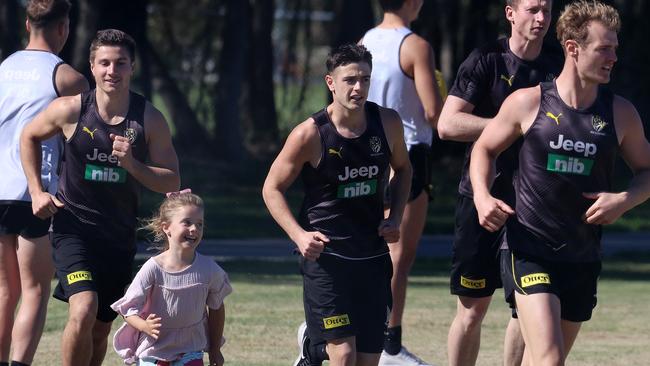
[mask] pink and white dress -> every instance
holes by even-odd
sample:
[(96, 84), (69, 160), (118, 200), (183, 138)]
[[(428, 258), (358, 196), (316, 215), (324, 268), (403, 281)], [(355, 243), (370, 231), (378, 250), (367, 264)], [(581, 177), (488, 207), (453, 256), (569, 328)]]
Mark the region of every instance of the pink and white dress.
[(154, 258), (150, 258), (140, 269), (123, 297), (111, 305), (112, 309), (124, 317), (138, 315), (145, 320), (152, 313), (162, 318), (159, 337), (157, 340), (125, 323), (119, 328), (114, 337), (113, 345), (115, 350), (124, 360), (125, 364), (131, 364), (144, 357), (153, 358), (164, 361), (172, 361), (180, 358), (185, 352), (208, 351), (208, 326), (206, 305), (211, 309), (221, 308), (224, 298), (233, 291), (226, 272), (210, 258), (196, 253), (194, 261), (190, 266), (180, 272), (167, 272), (158, 264)]

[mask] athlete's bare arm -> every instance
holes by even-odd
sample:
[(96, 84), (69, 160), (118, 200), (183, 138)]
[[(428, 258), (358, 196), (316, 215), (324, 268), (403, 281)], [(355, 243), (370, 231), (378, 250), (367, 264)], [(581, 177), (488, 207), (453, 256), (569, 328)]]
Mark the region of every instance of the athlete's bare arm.
[(438, 133), (441, 139), (463, 142), (472, 142), (477, 140), (486, 126), (490, 119), (477, 116), (472, 114), (475, 107), (474, 105), (456, 96), (449, 95), (446, 100), (441, 113), (438, 123)]
[(41, 165), (42, 161), (41, 142), (61, 132), (68, 138), (72, 135), (80, 114), (81, 104), (80, 94), (75, 96), (58, 98), (51, 102), (47, 108), (36, 116), (32, 122), (28, 123), (22, 132), (20, 143), (21, 162), (26, 176), (30, 194), (32, 199), (33, 214), (42, 219), (52, 216), (63, 204), (50, 194), (43, 191), (41, 179)]
[(400, 50), (400, 63), (405, 72), (409, 75), (413, 77), (417, 93), (424, 110), (426, 119), (433, 128), (437, 128), (438, 121), (443, 104), (435, 77), (435, 68), (436, 70), (434, 51), (426, 40), (415, 34), (410, 34), (404, 41)]
[(116, 156), (121, 166), (145, 187), (153, 191), (162, 193), (179, 190), (180, 182), (178, 159), (172, 141), (169, 127), (163, 115), (154, 106), (147, 102), (144, 115), (144, 123), (145, 135), (149, 156), (149, 162), (140, 162), (132, 156), (131, 145), (127, 137), (110, 134), (113, 144), (112, 155)]
[(621, 155), (634, 174), (627, 190), (618, 193), (600, 192), (584, 192), (585, 196), (595, 200), (585, 214), (585, 221), (591, 224), (609, 224), (615, 222), (622, 214), (650, 198), (650, 144), (645, 137), (642, 121), (635, 107), (628, 101), (623, 98), (616, 96), (614, 100), (614, 116), (615, 126), (620, 148)]
[(85, 77), (80, 73), (75, 70), (68, 64), (61, 64), (57, 69), (55, 77), (55, 84), (60, 96), (71, 96), (79, 94), (85, 91), (89, 90), (89, 84)]
[(478, 215), (479, 223), (487, 230), (493, 232), (498, 230), (505, 222), (509, 215), (514, 214), (514, 210), (504, 202), (493, 197), (490, 193), (490, 189), (495, 173), (495, 162), (499, 154), (512, 144), (527, 131), (534, 119), (539, 107), (541, 95), (540, 87), (534, 87), (519, 90), (510, 95), (503, 103), (499, 112), (488, 124), (472, 149), (469, 172), (473, 190), (474, 200)]
[(285, 196), (287, 190), (298, 176), (304, 164), (310, 164), (315, 168), (320, 160), (322, 147), (317, 127), (314, 120), (310, 118), (295, 127), (288, 137), (284, 146), (272, 165), (265, 181), (262, 192), (266, 206), (272, 216), (297, 246), (301, 254), (308, 260), (316, 260), (320, 255), (329, 239), (323, 234), (319, 232), (306, 232), (298, 223), (291, 211)]
[(403, 125), (400, 117), (393, 109), (380, 108), (381, 118), (387, 140), (390, 146), (391, 155), (390, 164), (393, 174), (390, 183), (390, 205), (389, 216), (380, 224), (379, 233), (389, 243), (398, 242), (400, 235), (399, 227), (402, 219), (402, 215), (409, 196), (412, 174), (412, 169), (409, 158), (403, 135)]

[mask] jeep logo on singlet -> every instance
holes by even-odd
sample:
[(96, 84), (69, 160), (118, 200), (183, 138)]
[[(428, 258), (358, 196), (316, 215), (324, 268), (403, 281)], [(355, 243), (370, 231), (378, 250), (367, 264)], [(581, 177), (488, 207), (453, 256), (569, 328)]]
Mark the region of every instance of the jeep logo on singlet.
[(379, 167), (375, 165), (370, 166), (357, 168), (351, 168), (347, 166), (345, 167), (344, 174), (338, 176), (339, 181), (343, 182), (349, 179), (353, 179), (357, 177), (363, 177), (372, 178), (379, 173)]
[(552, 141), (548, 144), (552, 149), (557, 150), (573, 151), (582, 154), (585, 158), (573, 157), (559, 154), (548, 154), (547, 165), (547, 170), (555, 172), (583, 175), (587, 176), (590, 175), (595, 160), (586, 158), (596, 154), (597, 150), (596, 144), (579, 141), (575, 141), (568, 139), (564, 139), (564, 135), (560, 134), (557, 141)]

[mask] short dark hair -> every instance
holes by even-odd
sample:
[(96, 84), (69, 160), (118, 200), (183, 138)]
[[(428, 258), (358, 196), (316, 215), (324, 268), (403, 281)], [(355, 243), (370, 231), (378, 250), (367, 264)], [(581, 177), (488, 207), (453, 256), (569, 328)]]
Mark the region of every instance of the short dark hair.
[(382, 8), (384, 12), (393, 11), (398, 11), (404, 4), (405, 0), (379, 0), (380, 5)]
[(365, 46), (356, 44), (344, 44), (333, 49), (328, 56), (326, 62), (327, 71), (330, 73), (336, 68), (340, 66), (344, 66), (351, 63), (366, 62), (372, 69), (372, 56)]
[(27, 17), (32, 27), (42, 29), (54, 23), (62, 20), (68, 17), (71, 6), (70, 0), (31, 0), (27, 2), (26, 11)]
[(136, 48), (136, 44), (133, 38), (125, 32), (114, 29), (105, 29), (97, 31), (95, 38), (91, 41), (89, 58), (91, 62), (94, 60), (96, 50), (102, 46), (120, 46), (126, 48), (133, 63), (135, 60)]

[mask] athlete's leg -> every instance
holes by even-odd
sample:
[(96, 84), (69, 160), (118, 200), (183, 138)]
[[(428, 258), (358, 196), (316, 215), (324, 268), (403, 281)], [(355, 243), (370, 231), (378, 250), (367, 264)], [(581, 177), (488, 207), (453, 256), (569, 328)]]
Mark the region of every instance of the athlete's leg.
[(525, 346), (525, 343), (520, 329), (518, 320), (511, 317), (507, 327), (504, 339), (504, 366), (518, 366), (522, 365)]
[(102, 362), (104, 359), (107, 349), (108, 340), (108, 336), (111, 330), (112, 322), (104, 322), (99, 320), (95, 320), (92, 333), (93, 347), (92, 349), (93, 351), (90, 363), (90, 366), (101, 366)]
[(561, 322), (561, 307), (559, 298), (555, 294), (549, 293), (539, 293), (527, 295), (523, 295), (516, 292), (515, 294), (521, 330), (525, 340), (530, 362), (536, 366), (564, 366), (565, 350)]
[(20, 295), (20, 282), (19, 269), (16, 251), (17, 241), (17, 236), (11, 234), (7, 235), (0, 235), (0, 361), (8, 362), (11, 343), (11, 337), (14, 320), (14, 314)]
[(422, 234), (426, 220), (426, 215), (428, 204), (428, 198), (427, 193), (423, 190), (415, 199), (407, 203), (405, 208), (400, 226), (400, 240), (396, 243), (389, 245), (391, 259), (393, 264), (393, 276), (391, 282), (393, 304), (389, 320), (389, 327), (401, 326), (405, 303), (408, 279), (408, 276), (415, 259), (416, 255), (417, 246)]
[(28, 238), (19, 237), (17, 254), (19, 265), (22, 294), (20, 306), (16, 316), (12, 335), (13, 343), (13, 351), (12, 360), (31, 364), (44, 328), (52, 278), (54, 274), (50, 241), (47, 235), (37, 238)]
[(357, 362), (356, 361), (356, 366), (377, 366), (380, 358), (381, 353), (369, 353), (357, 352), (356, 356)]
[(448, 357), (450, 366), (463, 365), (475, 365), (480, 346), (481, 326), (483, 320), (486, 314), (492, 297), (491, 296), (475, 298), (459, 296), (457, 304), (457, 313), (451, 325), (448, 336)]
[(355, 337), (347, 337), (327, 341), (327, 348), (326, 348), (329, 358), (329, 366), (352, 366), (356, 365), (356, 342)]
[(71, 366), (88, 365), (91, 359), (93, 352), (93, 332), (98, 306), (98, 302), (97, 293), (93, 291), (83, 291), (72, 295), (69, 299), (69, 317), (63, 333), (62, 348), (63, 366)]
[(564, 320), (561, 320), (561, 325), (563, 337), (564, 347), (564, 356), (565, 362), (571, 349), (574, 344), (578, 334), (581, 327), (582, 322), (576, 322)]

